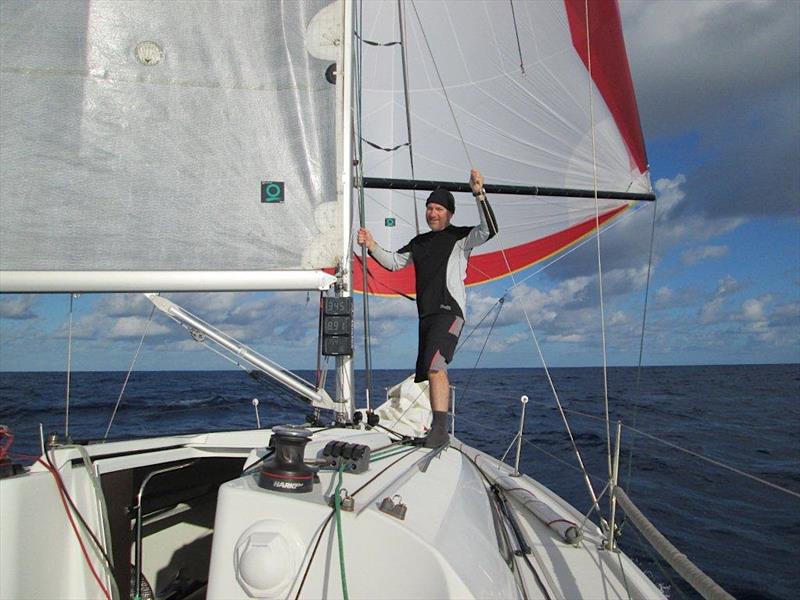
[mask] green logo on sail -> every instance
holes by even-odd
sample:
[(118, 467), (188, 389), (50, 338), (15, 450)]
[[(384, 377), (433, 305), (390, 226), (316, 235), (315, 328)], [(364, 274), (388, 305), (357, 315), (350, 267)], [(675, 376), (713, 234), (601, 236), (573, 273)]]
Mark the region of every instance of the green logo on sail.
[(261, 203), (284, 203), (284, 182), (280, 181), (261, 181)]

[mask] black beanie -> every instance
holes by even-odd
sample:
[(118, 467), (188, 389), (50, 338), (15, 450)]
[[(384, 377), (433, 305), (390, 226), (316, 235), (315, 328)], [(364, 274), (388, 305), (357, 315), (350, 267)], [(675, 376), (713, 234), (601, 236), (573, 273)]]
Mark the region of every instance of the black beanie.
[(448, 190), (441, 188), (436, 188), (429, 196), (426, 202), (426, 206), (431, 203), (435, 203), (444, 207), (452, 213), (455, 213), (455, 203), (453, 195)]

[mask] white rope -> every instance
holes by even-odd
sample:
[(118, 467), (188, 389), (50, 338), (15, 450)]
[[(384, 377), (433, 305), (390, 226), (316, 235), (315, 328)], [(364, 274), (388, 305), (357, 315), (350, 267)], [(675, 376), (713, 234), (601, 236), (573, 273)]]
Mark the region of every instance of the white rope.
[(121, 402), (127, 385), (132, 372), (141, 350), (151, 322), (153, 317), (156, 306), (154, 304), (152, 307), (142, 335), (139, 342), (137, 349), (131, 362), (125, 378), (119, 395), (103, 438), (104, 442), (108, 437), (109, 433)]
[(66, 441), (69, 437), (69, 418), (70, 398), (71, 376), (71, 362), (72, 340), (73, 312), (73, 300), (75, 296), (74, 294), (70, 293), (68, 335), (68, 339), (66, 377), (66, 389), (65, 412), (65, 431), (64, 435)]
[(585, 15), (587, 46), (589, 95), (590, 121), (592, 148), (593, 182), (595, 209), (598, 277), (601, 329), (601, 337), (603, 364), (604, 407), (606, 422), (607, 444), (607, 454), (609, 478), (612, 477), (612, 458), (610, 420), (609, 415), (607, 353), (606, 343), (604, 302), (602, 268), (601, 254), (599, 208), (597, 176), (596, 145), (595, 119), (594, 115), (593, 98), (592, 59), (589, 20), (589, 0), (585, 0)]

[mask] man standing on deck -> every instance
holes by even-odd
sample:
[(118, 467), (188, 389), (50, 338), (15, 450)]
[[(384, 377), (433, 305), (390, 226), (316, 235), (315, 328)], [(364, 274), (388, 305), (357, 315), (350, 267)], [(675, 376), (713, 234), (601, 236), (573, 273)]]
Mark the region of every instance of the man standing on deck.
[(452, 359), (464, 322), (466, 310), (466, 292), (464, 283), (468, 259), (473, 248), (491, 239), (498, 231), (494, 216), (483, 189), (483, 178), (479, 171), (472, 169), (470, 179), (470, 186), (477, 203), (481, 224), (471, 227), (459, 227), (450, 224), (455, 210), (454, 196), (440, 187), (432, 192), (426, 202), (426, 220), (431, 231), (418, 235), (396, 252), (386, 250), (377, 244), (368, 229), (359, 229), (357, 239), (359, 244), (366, 247), (372, 257), (385, 268), (394, 271), (407, 266), (411, 260), (415, 268), (417, 303), (419, 318), (419, 341), (415, 382), (428, 380), (433, 418), (432, 427), (424, 442), (425, 447), (434, 448), (448, 442), (447, 419), (450, 392), (447, 365)]

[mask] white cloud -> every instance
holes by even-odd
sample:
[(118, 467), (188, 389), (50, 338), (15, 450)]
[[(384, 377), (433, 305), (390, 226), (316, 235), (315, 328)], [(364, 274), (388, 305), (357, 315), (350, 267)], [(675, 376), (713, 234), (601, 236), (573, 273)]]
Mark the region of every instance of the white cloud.
[(562, 335), (551, 335), (547, 337), (548, 341), (559, 343), (582, 343), (586, 341), (587, 337), (582, 334), (564, 334)]
[[(673, 178), (662, 178), (656, 181), (655, 186), (658, 198), (656, 239), (658, 248), (662, 253), (679, 244), (689, 241), (704, 241), (732, 231), (748, 221), (742, 217), (711, 218), (687, 209), (687, 194), (685, 190), (686, 176), (679, 174)], [(694, 203), (702, 199), (694, 198)]]
[(761, 297), (748, 299), (742, 305), (742, 315), (745, 320), (753, 322), (764, 321), (765, 319), (765, 306), (772, 301), (772, 295), (766, 295)]
[(704, 324), (709, 324), (718, 320), (723, 307), (729, 296), (742, 289), (744, 286), (731, 276), (728, 275), (718, 281), (716, 289), (712, 298), (703, 305), (700, 311), (700, 322)]
[(775, 308), (769, 318), (776, 323), (792, 325), (796, 328), (800, 329), (800, 302), (794, 302), (780, 305)]
[(36, 295), (22, 295), (14, 297), (0, 297), (0, 318), (16, 320), (27, 320), (36, 318), (36, 313), (32, 310), (36, 300)]
[(773, 342), (777, 337), (777, 330), (771, 326), (770, 320), (765, 314), (767, 306), (771, 303), (773, 299), (771, 295), (767, 294), (756, 298), (752, 298), (748, 299), (742, 303), (740, 314), (735, 317), (744, 322), (746, 331), (762, 342)]
[(143, 317), (133, 316), (119, 318), (115, 320), (107, 334), (109, 338), (116, 339), (134, 338), (139, 339), (147, 328), (147, 336), (158, 336), (170, 334), (171, 332), (170, 328), (161, 323), (151, 322), (149, 326), (147, 325), (148, 319)]
[(711, 246), (704, 246), (691, 249), (682, 253), (681, 258), (682, 264), (689, 266), (694, 265), (709, 258), (717, 258), (725, 256), (728, 254), (729, 250), (728, 246), (723, 245)]
[(93, 312), (110, 317), (123, 317), (135, 314), (149, 314), (154, 305), (142, 294), (138, 293), (136, 294), (107, 294), (101, 297), (99, 301), (94, 304)]

